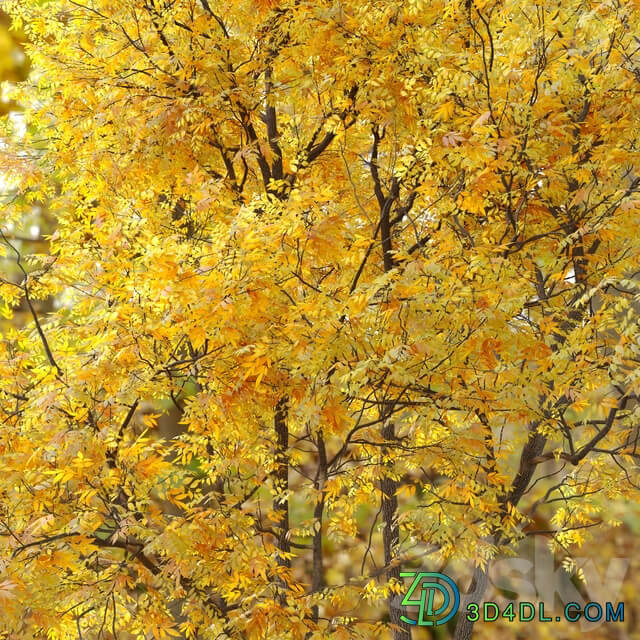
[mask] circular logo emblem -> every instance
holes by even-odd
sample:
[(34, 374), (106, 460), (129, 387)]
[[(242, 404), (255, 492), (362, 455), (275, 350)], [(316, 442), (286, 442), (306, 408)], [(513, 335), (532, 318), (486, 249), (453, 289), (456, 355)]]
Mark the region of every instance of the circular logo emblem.
[(418, 616), (417, 620), (402, 615), (401, 620), (408, 624), (422, 626), (437, 626), (447, 623), (456, 613), (460, 604), (460, 596), (458, 588), (451, 578), (441, 573), (433, 572), (401, 572), (400, 577), (414, 578), (401, 603), (402, 606), (418, 607)]

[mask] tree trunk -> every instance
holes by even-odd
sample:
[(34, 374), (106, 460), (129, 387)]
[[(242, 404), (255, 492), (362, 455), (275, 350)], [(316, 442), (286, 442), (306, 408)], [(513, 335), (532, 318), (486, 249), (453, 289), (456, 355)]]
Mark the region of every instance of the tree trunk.
[(483, 600), (484, 593), (486, 589), (488, 581), (488, 569), (483, 569), (477, 566), (474, 571), (469, 590), (461, 600), (458, 619), (453, 638), (453, 640), (470, 640), (472, 636), (474, 622), (469, 621), (466, 614), (468, 605), (475, 602), (480, 610)]
[[(312, 545), (312, 580), (311, 589), (313, 593), (320, 591), (324, 588), (325, 584), (324, 575), (322, 542), (323, 538), (322, 529), (322, 525), (325, 501), (323, 493), (327, 478), (327, 461), (326, 450), (322, 433), (320, 431), (317, 444), (319, 460), (315, 483), (315, 488), (319, 492), (318, 501), (314, 509), (314, 526), (315, 528)], [(313, 622), (317, 624), (319, 617), (319, 608), (314, 604), (312, 616)]]
[[(390, 565), (395, 559), (399, 542), (399, 528), (397, 520), (398, 499), (396, 494), (398, 487), (398, 482), (391, 477), (384, 475), (381, 481), (382, 498), (383, 536), (384, 560), (386, 566)], [(398, 605), (398, 599), (396, 594), (390, 593), (388, 601), (390, 621), (393, 626), (393, 640), (411, 640), (411, 634), (406, 624), (401, 621), (402, 610)], [(386, 423), (382, 430), (382, 436), (387, 440), (392, 440), (395, 436), (394, 423)], [(389, 567), (386, 573), (387, 580), (400, 580), (400, 566)], [(386, 448), (383, 448), (383, 453), (386, 453)]]
[[(283, 397), (277, 402), (274, 419), (274, 425), (276, 437), (276, 450), (275, 455), (276, 467), (274, 475), (274, 486), (277, 494), (287, 492), (289, 487), (288, 474), (289, 470), (288, 459), (288, 450), (289, 442), (287, 420), (287, 399)], [(282, 567), (291, 568), (291, 560), (284, 555), (290, 553), (289, 528), (289, 498), (276, 495), (273, 504), (273, 510), (277, 515), (277, 520), (275, 528), (276, 534), (276, 547), (282, 554), (277, 553), (277, 564)], [(276, 581), (282, 589), (286, 589), (286, 583), (280, 576)], [(282, 592), (279, 599), (284, 604), (285, 597)]]

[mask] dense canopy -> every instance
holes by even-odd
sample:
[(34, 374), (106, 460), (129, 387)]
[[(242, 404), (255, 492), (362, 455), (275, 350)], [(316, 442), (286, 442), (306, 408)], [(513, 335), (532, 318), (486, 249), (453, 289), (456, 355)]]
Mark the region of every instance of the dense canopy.
[[(137, 638), (237, 639), (410, 638), (393, 603), (401, 569), (457, 557), (479, 567), (517, 543), (534, 513), (545, 515), (559, 549), (581, 544), (602, 521), (605, 501), (637, 498), (639, 358), (637, 308), (640, 249), (640, 7), (636, 1), (546, 0), (86, 0), (7, 0), (2, 4), (29, 38), (33, 72), (13, 93), (25, 107), (26, 133), (8, 130), (1, 163), (10, 192), (3, 220), (16, 222), (45, 201), (57, 219), (48, 253), (28, 256), (3, 232), (3, 252), (24, 271), (0, 285), (4, 315), (25, 304), (32, 320), (23, 328), (6, 328), (0, 342), (0, 629), (10, 639)], [(53, 297), (55, 311), (39, 314), (36, 302)], [(168, 411), (178, 423), (170, 433), (158, 426)]]

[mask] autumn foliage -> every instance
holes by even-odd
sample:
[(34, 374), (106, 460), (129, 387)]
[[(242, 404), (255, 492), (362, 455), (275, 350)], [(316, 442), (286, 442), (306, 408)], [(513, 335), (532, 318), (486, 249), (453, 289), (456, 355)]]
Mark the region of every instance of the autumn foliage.
[[(561, 550), (598, 535), (606, 501), (637, 499), (639, 358), (640, 184), (640, 5), (632, 0), (341, 0), (228, 0), (7, 0), (2, 4), (28, 36), (34, 72), (14, 90), (29, 126), (21, 137), (8, 130), (1, 168), (15, 195), (6, 204), (3, 222), (16, 221), (45, 199), (57, 218), (48, 254), (26, 255), (3, 234), (3, 255), (21, 268), (19, 279), (3, 278), (0, 291), (4, 316), (22, 304), (32, 319), (25, 328), (5, 327), (0, 344), (0, 630), (10, 639), (67, 638), (307, 639), (410, 638), (393, 603), (401, 569), (456, 558), (480, 567), (518, 543), (530, 518), (543, 513)], [(158, 432), (157, 423), (171, 409), (180, 424), (171, 435)], [(37, 301), (55, 298), (54, 312), (38, 313)]]

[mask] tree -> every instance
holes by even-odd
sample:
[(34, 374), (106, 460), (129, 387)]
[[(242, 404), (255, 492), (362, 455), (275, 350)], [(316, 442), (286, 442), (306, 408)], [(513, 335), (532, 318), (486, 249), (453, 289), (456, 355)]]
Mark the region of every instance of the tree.
[[(559, 549), (581, 544), (605, 518), (594, 496), (630, 500), (637, 496), (638, 324), (634, 309), (640, 253), (638, 15), (637, 3), (564, 1), (237, 1), (220, 6), (205, 0), (7, 0), (15, 25), (26, 30), (37, 75), (21, 89), (35, 138), (46, 141), (45, 155), (7, 154), (5, 171), (23, 190), (10, 215), (19, 217), (22, 203), (52, 197), (58, 225), (42, 267), (0, 287), (6, 305), (28, 304), (34, 322), (2, 336), (2, 429), (0, 628), (11, 638), (313, 638), (411, 637), (393, 597), (401, 590), (400, 568), (422, 562), (425, 543), (436, 557), (474, 560), (474, 586), (482, 585), (490, 558), (515, 547), (533, 514), (545, 513)], [(139, 405), (151, 402), (179, 410), (184, 431), (172, 438), (154, 437), (155, 413), (140, 417)], [(39, 315), (31, 301), (54, 296), (63, 301), (57, 312)], [(460, 617), (456, 638), (468, 638), (472, 628)], [(8, 253), (24, 266), (26, 258), (5, 238)]]

